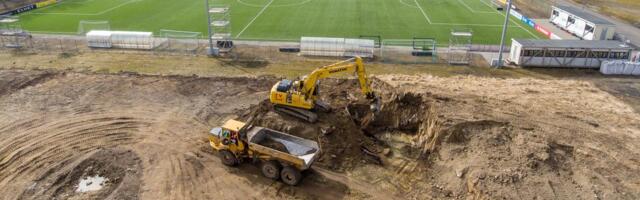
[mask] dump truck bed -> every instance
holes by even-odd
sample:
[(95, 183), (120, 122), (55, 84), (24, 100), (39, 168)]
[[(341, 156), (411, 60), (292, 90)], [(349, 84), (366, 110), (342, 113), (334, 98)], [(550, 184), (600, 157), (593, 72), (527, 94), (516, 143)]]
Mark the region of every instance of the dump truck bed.
[(247, 134), (248, 141), (250, 149), (259, 153), (271, 156), (281, 161), (292, 165), (301, 170), (305, 170), (309, 168), (313, 162), (317, 159), (320, 150), (317, 142), (298, 137), (277, 131), (262, 127), (253, 127)]

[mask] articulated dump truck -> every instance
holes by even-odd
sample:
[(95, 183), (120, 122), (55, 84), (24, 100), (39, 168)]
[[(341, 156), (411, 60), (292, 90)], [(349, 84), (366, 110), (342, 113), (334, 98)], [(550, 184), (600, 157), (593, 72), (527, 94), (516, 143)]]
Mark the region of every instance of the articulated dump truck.
[(214, 128), (210, 131), (209, 138), (209, 142), (213, 149), (219, 152), (222, 163), (228, 166), (236, 166), (244, 161), (249, 160), (261, 164), (261, 171), (264, 176), (276, 180), (280, 179), (283, 182), (289, 185), (296, 185), (301, 181), (302, 177), (301, 172), (310, 168), (313, 163), (320, 155), (320, 150), (317, 142), (270, 129), (262, 127), (247, 125), (246, 123), (234, 120), (228, 120), (223, 126)]

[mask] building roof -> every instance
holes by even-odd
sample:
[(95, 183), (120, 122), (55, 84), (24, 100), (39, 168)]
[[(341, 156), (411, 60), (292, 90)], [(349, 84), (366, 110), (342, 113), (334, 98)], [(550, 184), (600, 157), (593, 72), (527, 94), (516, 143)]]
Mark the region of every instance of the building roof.
[(599, 17), (575, 7), (565, 6), (553, 6), (555, 7), (565, 11), (585, 20), (592, 23), (602, 25), (614, 25), (614, 24), (607, 20), (603, 18)]
[(622, 42), (613, 40), (548, 40), (526, 39), (512, 39), (523, 46), (521, 47), (538, 48), (556, 48), (579, 49), (623, 49), (628, 50), (633, 48), (626, 44)]

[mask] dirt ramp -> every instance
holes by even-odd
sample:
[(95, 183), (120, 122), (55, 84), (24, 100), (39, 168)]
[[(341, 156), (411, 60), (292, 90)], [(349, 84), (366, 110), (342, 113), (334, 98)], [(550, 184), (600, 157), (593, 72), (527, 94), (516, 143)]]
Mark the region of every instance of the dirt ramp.
[(139, 189), (141, 185), (140, 178), (142, 174), (140, 161), (137, 155), (133, 152), (129, 150), (119, 149), (100, 149), (90, 153), (67, 165), (61, 165), (60, 168), (53, 168), (37, 179), (37, 181), (22, 194), (18, 199), (127, 199), (138, 199)]

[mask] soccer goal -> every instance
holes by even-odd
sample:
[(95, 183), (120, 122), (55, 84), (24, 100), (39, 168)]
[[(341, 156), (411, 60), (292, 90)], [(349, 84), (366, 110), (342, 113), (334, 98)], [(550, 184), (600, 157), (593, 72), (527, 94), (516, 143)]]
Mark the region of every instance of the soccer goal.
[(387, 39), (383, 40), (380, 50), (380, 60), (386, 63), (403, 64), (417, 64), (438, 63), (437, 47), (437, 43), (435, 39), (431, 38), (414, 37), (413, 39)]
[(78, 27), (78, 34), (80, 35), (84, 35), (88, 32), (94, 30), (98, 30), (109, 31), (110, 29), (110, 25), (109, 21), (101, 21), (87, 20), (83, 20), (79, 22)]
[(193, 52), (197, 51), (197, 50), (200, 45), (200, 40), (202, 37), (202, 33), (198, 32), (181, 31), (177, 30), (173, 30), (162, 29), (160, 32), (160, 37), (163, 41), (163, 45), (166, 50)]
[(470, 29), (452, 29), (450, 34), (449, 47), (447, 55), (449, 64), (454, 65), (468, 65), (471, 60), (471, 56), (470, 52), (472, 44), (473, 35), (473, 31)]

